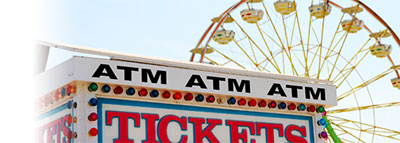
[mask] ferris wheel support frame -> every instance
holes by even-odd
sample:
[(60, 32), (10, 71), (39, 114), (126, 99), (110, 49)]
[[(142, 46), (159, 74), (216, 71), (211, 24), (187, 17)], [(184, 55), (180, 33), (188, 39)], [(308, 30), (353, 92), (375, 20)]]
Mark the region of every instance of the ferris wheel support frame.
[(326, 123), (327, 121), (326, 126), (326, 128), (328, 132), (328, 133), (333, 141), (335, 143), (341, 143), (341, 142), (340, 138), (339, 138), (334, 130), (331, 125), (329, 121), (326, 117), (326, 116), (321, 117), (324, 119), (325, 119)]

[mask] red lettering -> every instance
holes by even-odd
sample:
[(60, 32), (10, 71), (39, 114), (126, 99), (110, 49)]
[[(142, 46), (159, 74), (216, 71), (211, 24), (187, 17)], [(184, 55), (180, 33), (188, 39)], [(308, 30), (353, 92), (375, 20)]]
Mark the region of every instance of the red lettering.
[[(56, 135), (56, 139), (57, 143), (60, 143), (60, 129), (62, 121), (63, 118), (60, 118), (52, 122), (52, 130), (53, 128), (51, 138), (54, 138), (53, 137), (55, 133)], [(52, 143), (54, 141), (51, 139)]]
[(68, 115), (64, 116), (61, 122), (62, 126), (61, 127), (61, 131), (65, 137), (64, 137), (62, 142), (65, 143), (70, 143), (72, 138), (72, 132), (70, 128), (70, 127), (72, 123), (72, 117), (71, 115)]
[[(64, 136), (68, 136), (66, 132), (71, 132), (70, 134), (72, 134), (72, 131), (70, 129), (71, 122), (65, 124), (66, 120), (70, 117), (71, 118), (73, 117), (70, 115), (65, 115), (65, 116), (52, 121), (38, 128), (37, 138), (37, 142), (42, 143), (43, 141), (44, 132), (47, 131), (45, 143), (60, 143), (61, 138), (61, 134), (59, 133), (63, 132)], [(68, 138), (68, 141), (63, 140), (62, 142), (64, 143), (66, 142), (70, 142), (72, 135)], [(54, 135), (56, 135), (55, 141), (54, 139)]]
[(159, 115), (155, 114), (142, 114), (142, 118), (146, 120), (146, 124), (147, 136), (146, 140), (143, 141), (143, 143), (160, 143), (156, 141), (155, 126), (155, 121), (159, 119)]
[[(286, 137), (289, 142), (303, 143), (307, 143), (307, 140), (303, 138), (304, 137), (307, 135), (306, 130), (306, 128), (304, 126), (300, 127), (296, 125), (291, 125), (287, 126), (285, 131)], [(298, 131), (299, 131), (302, 137), (301, 137), (293, 135), (292, 132), (293, 130)]]
[(274, 129), (277, 129), (278, 130), (278, 134), (279, 136), (283, 136), (283, 125), (281, 124), (264, 123), (256, 123), (257, 133), (257, 135), (260, 135), (261, 133), (261, 129), (264, 128), (266, 129), (266, 136), (267, 142), (274, 142)]
[(206, 123), (204, 118), (189, 118), (189, 122), (193, 123), (194, 129), (194, 142), (198, 143), (202, 143), (203, 142), (203, 138), (206, 137), (209, 141), (210, 142), (217, 142), (219, 143), (219, 141), (215, 136), (212, 131), (212, 130), (215, 126), (220, 125), (222, 124), (222, 120), (218, 119), (208, 119), (207, 121), (208, 125), (203, 131), (202, 124)]
[(47, 143), (52, 143), (53, 141), (53, 131), (55, 133), (54, 121), (53, 121), (49, 123), (46, 128), (47, 128), (47, 141), (46, 139)]
[[(187, 130), (187, 118), (185, 117), (180, 118), (174, 115), (169, 115), (165, 116), (161, 119), (159, 124), (158, 127), (158, 134), (161, 142), (166, 143), (171, 143), (171, 142), (168, 137), (167, 133), (167, 129), (168, 125), (171, 121), (175, 121), (176, 122), (180, 125), (182, 130)], [(185, 143), (186, 143), (188, 139), (189, 138), (185, 135), (182, 135), (180, 141), (178, 142)]]
[(138, 113), (121, 112), (113, 111), (106, 111), (106, 125), (112, 125), (112, 119), (114, 118), (118, 118), (119, 120), (119, 138), (114, 138), (114, 142), (117, 143), (134, 143), (134, 142), (133, 138), (132, 140), (128, 138), (128, 119), (133, 119), (134, 121), (134, 126), (136, 127), (140, 127), (140, 114)]
[[(240, 134), (238, 128), (239, 126), (248, 127), (250, 130), (250, 134), (253, 135), (255, 134), (255, 127), (254, 122), (238, 121), (234, 121), (228, 120), (227, 119), (226, 124), (230, 126), (231, 132), (231, 142), (235, 143), (239, 143), (240, 138), (244, 142), (248, 142), (247, 131), (248, 130), (242, 130), (242, 131)], [(251, 141), (254, 142), (254, 140)]]
[(57, 143), (59, 143), (60, 134), (59, 133), (59, 127), (61, 123), (62, 118), (58, 118), (60, 119), (57, 119), (45, 125), (44, 129), (47, 130), (47, 137), (46, 142), (49, 143), (53, 143), (55, 142), (53, 137), (55, 136), (53, 135), (56, 135), (56, 139)]

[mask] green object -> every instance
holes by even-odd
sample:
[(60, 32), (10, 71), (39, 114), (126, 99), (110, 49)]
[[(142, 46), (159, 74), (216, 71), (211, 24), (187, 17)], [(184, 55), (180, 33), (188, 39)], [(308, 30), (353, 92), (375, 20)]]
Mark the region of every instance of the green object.
[(301, 111), (304, 111), (306, 108), (307, 107), (303, 104), (302, 103), (299, 107)]
[(326, 123), (326, 128), (328, 132), (329, 136), (330, 136), (334, 143), (341, 143), (340, 139), (338, 137), (332, 127), (329, 121), (326, 117), (326, 116), (321, 117), (324, 119), (325, 119)]
[(323, 106), (319, 106), (318, 109), (319, 114), (320, 113), (324, 112), (324, 107)]
[(98, 89), (98, 85), (95, 83), (91, 83), (88, 88), (88, 90), (92, 92), (97, 90)]

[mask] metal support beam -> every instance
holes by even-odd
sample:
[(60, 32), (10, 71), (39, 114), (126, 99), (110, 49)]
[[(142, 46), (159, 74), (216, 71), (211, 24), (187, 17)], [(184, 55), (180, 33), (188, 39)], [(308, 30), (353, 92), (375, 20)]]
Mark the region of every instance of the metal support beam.
[(36, 44), (35, 46), (34, 53), (35, 51), (34, 56), (34, 72), (35, 76), (37, 74), (39, 74), (45, 71), (47, 63), (49, 52), (50, 47), (40, 44)]
[(328, 132), (329, 136), (330, 136), (334, 143), (341, 143), (340, 139), (336, 134), (331, 125), (329, 121), (326, 117), (326, 116), (321, 117), (326, 120), (327, 124), (326, 128)]

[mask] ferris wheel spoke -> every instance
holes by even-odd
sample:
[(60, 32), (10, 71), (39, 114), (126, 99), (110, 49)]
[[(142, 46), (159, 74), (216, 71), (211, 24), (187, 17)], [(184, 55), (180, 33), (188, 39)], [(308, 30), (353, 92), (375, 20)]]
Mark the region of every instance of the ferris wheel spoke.
[(248, 38), (245, 36), (244, 37), (239, 39), (238, 41), (237, 39), (237, 42), (241, 42), (243, 40)]
[(266, 68), (267, 63), (266, 65), (261, 67), (262, 69), (268, 72), (271, 72), (267, 69)]
[[(293, 75), (298, 76), (298, 73), (295, 66), (294, 66), (293, 61), (291, 56), (289, 56), (289, 60), (292, 68)], [(290, 52), (289, 52), (290, 53)], [(289, 55), (290, 55), (290, 54)]]
[(249, 43), (249, 45), (251, 49), (255, 62), (255, 63), (259, 63), (258, 62), (256, 55), (254, 51), (253, 45), (252, 45), (250, 40), (248, 41)]
[[(251, 48), (252, 53), (256, 64), (257, 64), (257, 69), (259, 64), (259, 62), (258, 64), (257, 58), (255, 54), (254, 49), (252, 45), (250, 39), (249, 41), (249, 45)], [(247, 1), (246, 3), (249, 9), (251, 9), (249, 4)]]
[[(312, 16), (310, 13), (309, 20), (308, 29), (307, 40), (307, 44), (305, 60), (305, 64), (308, 65), (308, 57), (310, 42), (310, 38), (312, 23)], [(309, 77), (309, 73), (307, 72), (306, 75), (306, 77)], [(311, 69), (307, 66), (305, 67), (309, 68), (305, 71), (310, 71), (308, 70)], [(314, 4), (313, 3), (313, 0), (311, 0), (311, 4), (310, 5)]]
[[(280, 73), (280, 71), (277, 66), (278, 65), (274, 65), (272, 62), (264, 52), (256, 43), (242, 27), (243, 26), (239, 26), (241, 25), (231, 16), (233, 20), (233, 21), (239, 28), (247, 37), (251, 42), (253, 44), (255, 45), (253, 46), (257, 46), (256, 47), (269, 62), (271, 62), (271, 63), (278, 72)], [(238, 42), (234, 40), (237, 46), (238, 44), (239, 48), (241, 46), (237, 43)], [(253, 62), (253, 64), (258, 65), (255, 67), (260, 68), (257, 66), (259, 65)], [(244, 51), (242, 52), (245, 52), (242, 48), (240, 49)]]
[(291, 48), (292, 48), (293, 40), (294, 33), (296, 24), (296, 18), (298, 17), (295, 17), (293, 23), (293, 25), (291, 34), (290, 43), (288, 47), (289, 47), (289, 52)]
[(350, 90), (347, 91), (340, 95), (337, 100), (339, 101), (360, 90), (376, 81), (384, 77), (394, 71), (391, 69), (389, 69), (380, 74), (364, 82)]
[(221, 66), (224, 66), (233, 61), (229, 60), (226, 62), (221, 64)]
[(268, 34), (268, 33), (261, 29), (262, 33), (266, 35), (272, 42), (273, 40), (273, 43), (275, 43), (277, 47), (284, 48), (282, 47), (281, 46), (276, 40), (272, 38), (273, 37)]
[[(370, 134), (388, 138), (400, 141), (400, 131), (398, 131), (382, 127), (376, 126), (377, 125), (372, 125), (365, 123), (351, 120), (335, 116), (329, 115), (327, 116), (331, 117), (328, 119), (332, 122), (331, 123), (334, 121), (338, 121), (342, 122), (340, 124), (336, 124), (336, 126), (341, 126), (341, 127), (353, 130), (359, 131)], [(365, 128), (361, 129), (357, 126), (349, 126), (352, 125), (357, 125), (360, 124), (366, 127), (368, 128)]]
[(342, 40), (344, 40), (345, 35), (346, 37), (346, 33), (344, 33), (339, 39), (334, 46), (329, 52), (325, 58), (325, 61), (329, 58), (334, 56), (337, 55), (337, 51), (336, 53), (335, 50), (338, 46)]
[[(339, 72), (337, 76), (333, 79), (334, 83), (340, 83), (338, 84), (337, 84), (337, 88), (341, 86), (341, 85), (348, 77), (356, 68), (364, 59), (367, 55), (369, 53), (368, 51), (366, 52), (365, 53), (357, 63), (356, 61), (356, 64), (351, 67), (348, 68), (346, 73), (344, 74), (340, 74), (345, 70), (343, 67), (343, 71)], [(341, 80), (341, 82), (337, 82), (339, 81)], [(339, 78), (336, 78), (337, 77)]]
[(285, 73), (285, 61), (283, 53), (283, 48), (282, 51), (282, 56), (281, 54), (282, 59), (282, 63), (283, 67), (282, 65), (283, 69), (282, 67), (283, 73), (284, 75)]
[[(327, 59), (329, 54), (330, 54), (330, 51), (332, 47), (332, 43), (333, 44), (337, 34), (340, 32), (338, 31), (340, 27), (341, 21), (342, 21), (345, 14), (346, 13), (343, 13), (340, 19), (335, 32), (330, 43), (328, 48), (324, 59), (323, 60), (321, 67), (323, 67)], [(320, 72), (320, 70), (318, 74), (319, 76)], [(341, 41), (340, 39), (339, 41)]]
[[(314, 54), (313, 58), (312, 59), (311, 64), (309, 66), (310, 70), (312, 66), (316, 57), (318, 54)], [(319, 47), (321, 47), (321, 43), (318, 44), (318, 46), (317, 44), (315, 48), (317, 48), (317, 51), (314, 53), (318, 53), (318, 51), (323, 50)], [(319, 38), (318, 40), (317, 35), (312, 25), (311, 27), (313, 32), (315, 37), (316, 37), (316, 40), (319, 41)]]
[(245, 67), (237, 62), (230, 58), (226, 55), (212, 47), (208, 45), (206, 46), (210, 48), (211, 48), (211, 49), (219, 54), (230, 61), (231, 61), (240, 67), (244, 69), (247, 69)]
[(299, 57), (298, 59), (298, 55), (297, 57), (296, 52), (293, 52), (293, 54), (299, 63), (304, 69), (305, 67), (304, 65), (301, 61)]
[[(298, 26), (298, 30), (300, 38), (300, 44), (302, 47), (303, 57), (305, 61), (304, 67), (305, 71), (303, 72), (305, 72), (304, 76), (307, 77), (308, 77), (309, 70), (307, 61), (305, 48), (304, 46), (303, 39), (301, 31), (301, 28), (298, 15), (297, 9), (296, 8), (295, 15), (296, 17), (295, 18)], [(295, 0), (294, 1), (295, 3)]]
[[(263, 32), (260, 27), (258, 23), (256, 23), (257, 29), (258, 29), (263, 40), (265, 45), (267, 48), (267, 49), (271, 56), (271, 58), (276, 66), (275, 66), (277, 69), (278, 73), (281, 73), (278, 65), (272, 53), (272, 52), (269, 47), (264, 37)], [(267, 61), (271, 62), (270, 60)], [(270, 58), (265, 58), (268, 59)], [(267, 36), (269, 36), (268, 34)]]
[[(311, 28), (316, 41), (320, 42), (319, 41), (321, 40), (318, 39), (318, 35), (313, 25), (311, 25)], [(319, 42), (319, 44), (320, 44), (320, 43)]]
[(342, 109), (338, 109), (327, 111), (328, 114), (334, 114), (348, 112), (365, 110), (374, 109), (385, 108), (397, 106), (400, 106), (400, 102), (390, 102), (392, 103), (387, 103), (371, 105), (366, 106), (354, 107), (346, 108)]
[[(314, 54), (314, 55), (309, 66), (308, 66), (309, 68), (310, 70), (312, 66), (317, 55), (318, 54)], [(315, 38), (316, 36), (316, 41), (320, 41), (319, 40), (317, 37), (317, 35), (312, 25), (311, 24), (311, 28), (313, 32), (314, 36)], [(318, 51), (322, 50), (319, 48), (321, 44), (320, 43), (314, 47), (312, 48), (317, 48), (317, 51), (314, 53), (318, 53)], [(309, 49), (309, 45), (312, 45), (310, 44), (306, 44), (308, 45), (307, 49), (307, 53), (308, 53), (313, 49)], [(308, 54), (307, 55), (308, 57)]]
[(313, 57), (309, 66), (309, 68), (311, 68), (315, 60), (317, 54), (320, 49), (319, 50), (318, 45), (316, 45), (311, 48), (310, 49), (310, 50), (315, 49), (316, 49), (316, 52), (315, 52)]
[[(312, 50), (313, 48), (317, 48), (317, 51), (314, 53), (318, 53), (319, 50), (321, 54), (322, 46), (320, 42), (319, 44), (314, 47), (311, 49), (308, 50)], [(310, 70), (314, 62), (316, 57), (318, 54), (314, 54), (314, 55), (309, 66), (308, 66), (309, 68)], [(316, 40), (319, 41), (319, 38), (318, 40), (317, 35), (312, 25), (311, 27), (313, 32), (315, 37), (316, 37)]]
[[(346, 32), (344, 39), (341, 45), (340, 49), (337, 54), (333, 67), (335, 67), (339, 58), (340, 55), (344, 46), (346, 40), (348, 36), (349, 32)], [(333, 68), (329, 74), (328, 79), (329, 81), (331, 77), (334, 71), (333, 72)]]
[[(352, 57), (346, 64), (339, 72), (340, 73), (342, 73), (353, 60), (355, 60), (355, 59), (358, 55), (368, 49), (364, 49), (367, 44), (368, 44), (371, 39), (370, 37), (361, 47)], [(332, 80), (336, 80), (339, 75), (340, 74), (336, 75), (334, 79)], [(353, 68), (354, 67), (355, 69), (355, 66), (351, 67)], [(367, 53), (369, 52), (368, 50)], [(365, 57), (364, 55), (363, 57)]]
[(331, 138), (329, 138), (329, 136), (327, 141), (330, 143), (332, 143), (333, 142)]
[[(265, 12), (267, 16), (271, 22), (271, 24), (280, 42), (282, 46), (282, 50), (285, 51), (286, 56), (288, 57), (289, 61), (291, 64), (292, 69), (297, 76), (298, 76), (298, 74), (296, 70), (294, 65), (293, 64), (291, 57), (290, 58), (289, 54), (284, 45), (281, 38), (280, 37), (275, 26), (275, 25), (271, 19), (271, 18), (266, 7), (264, 3), (264, 1), (261, 2), (264, 8)], [(284, 54), (282, 54), (283, 61), (282, 59), (283, 65), (282, 64), (283, 69), (283, 74), (284, 72), (284, 66), (285, 68), (284, 59)]]
[[(339, 78), (336, 80), (337, 79), (333, 79), (334, 83), (340, 83), (338, 84), (337, 84), (337, 88), (339, 88), (342, 84), (354, 70), (354, 68), (355, 70), (357, 66), (361, 63), (368, 53), (367, 51), (362, 58), (353, 66), (349, 68), (347, 72), (344, 74), (340, 74), (340, 73), (337, 75)], [(341, 78), (341, 82), (337, 82), (340, 80)], [(340, 78), (339, 75), (340, 75), (341, 75)]]
[[(343, 126), (339, 124), (337, 124), (330, 120), (330, 122), (331, 124), (336, 126), (337, 127), (336, 130), (339, 130), (343, 132), (343, 134), (338, 135), (340, 136), (345, 135), (349, 135), (354, 138), (357, 139), (357, 140), (362, 142), (364, 143), (366, 142), (362, 140), (362, 139), (351, 133), (352, 132), (345, 129), (345, 128), (353, 130), (358, 130), (354, 128), (348, 128), (350, 127)], [(349, 140), (348, 140), (350, 142), (354, 142)], [(342, 141), (344, 138), (341, 138)]]
[[(290, 49), (289, 40), (287, 34), (287, 30), (284, 16), (282, 14), (281, 18), (282, 16), (282, 21), (284, 30), (285, 38), (286, 43), (287, 51), (285, 49), (285, 51), (287, 54), (289, 60), (290, 60), (292, 67), (292, 74), (295, 75), (295, 70), (294, 72), (295, 68), (292, 60)], [(297, 75), (298, 77), (298, 74)]]
[(217, 61), (212, 60), (206, 56), (203, 57), (208, 60), (212, 63), (218, 66), (222, 65), (216, 62)]
[(261, 68), (260, 70), (259, 66), (248, 54), (239, 44), (239, 43), (236, 42), (236, 40), (233, 40), (234, 42), (237, 46), (246, 56), (255, 66), (257, 69), (261, 71)]
[(262, 1), (262, 4), (264, 8), (266, 14), (269, 20), (270, 21), (273, 28), (278, 38), (283, 49), (285, 48), (285, 47), (278, 32), (277, 31), (277, 30), (274, 23), (271, 18), (266, 7), (264, 3), (264, 1)]
[(283, 27), (285, 36), (286, 46), (287, 47), (289, 47), (289, 40), (287, 34), (287, 30), (284, 16), (282, 15), (281, 15)]
[(343, 138), (342, 137), (341, 141), (350, 143), (354, 143), (356, 142)]
[[(320, 48), (319, 46), (320, 50), (319, 59), (318, 68), (317, 79), (319, 79), (320, 74), (322, 66), (321, 68), (321, 64), (322, 51), (323, 43), (324, 31), (325, 21), (325, 17), (323, 17), (322, 26), (321, 35)], [(323, 15), (325, 15), (325, 10), (326, 4), (324, 1), (323, 10)]]
[(268, 23), (269, 22), (271, 21), (269, 20), (267, 20), (263, 22), (258, 25), (261, 26)]

